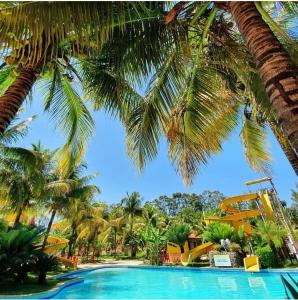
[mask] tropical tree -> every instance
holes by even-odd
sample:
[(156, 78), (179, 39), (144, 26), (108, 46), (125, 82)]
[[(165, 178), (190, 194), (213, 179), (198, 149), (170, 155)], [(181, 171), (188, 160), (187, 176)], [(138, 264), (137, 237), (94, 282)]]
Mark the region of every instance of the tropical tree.
[(95, 203), (91, 207), (89, 216), (82, 222), (80, 224), (77, 229), (78, 233), (77, 241), (84, 241), (86, 248), (85, 255), (88, 257), (90, 251), (90, 247), (92, 247), (94, 252), (96, 249), (97, 242), (102, 242), (106, 241), (108, 237), (107, 226), (107, 222), (103, 216), (104, 209), (102, 206)]
[[(262, 4), (251, 2), (245, 2), (235, 1), (233, 2), (223, 2), (215, 5), (221, 9), (228, 11), (231, 15), (248, 47), (253, 58), (261, 79), (271, 103), (272, 107), (277, 113), (278, 121), (295, 151), (298, 152), (298, 141), (297, 116), (295, 109), (297, 105), (297, 87), (298, 83), (296, 74), (297, 72), (297, 67), (296, 63), (291, 56), (285, 49), (278, 38), (289, 40), (286, 33), (271, 17), (263, 8)], [(170, 23), (183, 9), (184, 4), (173, 8), (173, 11), (169, 13), (167, 18)], [(197, 19), (207, 10), (209, 5), (199, 4), (197, 12), (193, 17)], [(297, 6), (293, 3), (284, 6), (294, 17), (297, 13)], [(287, 46), (292, 46), (296, 43), (290, 40)], [(209, 21), (215, 21), (215, 12), (213, 7), (214, 18)], [(291, 51), (297, 51), (297, 47)], [(281, 9), (276, 6), (276, 10)]]
[[(243, 44), (238, 32), (234, 30), (226, 13), (217, 9), (211, 2), (202, 4), (190, 2), (180, 6), (181, 16), (164, 28), (161, 24), (157, 36), (150, 21), (144, 24), (144, 34), (140, 36), (129, 35), (129, 26), (123, 35), (128, 36), (128, 48), (121, 38), (121, 33), (115, 32), (115, 38), (103, 50), (103, 55), (84, 64), (87, 90), (94, 100), (95, 109), (103, 108), (119, 115), (126, 125), (128, 152), (140, 168), (144, 167), (145, 163), (156, 156), (160, 133), (164, 133), (168, 139), (170, 156), (188, 184), (200, 165), (205, 163), (212, 154), (221, 151), (221, 144), (238, 123), (238, 115), (242, 115), (243, 125), (241, 135), (247, 159), (254, 169), (268, 173), (270, 157), (266, 148), (264, 123), (254, 118), (261, 110), (269, 124), (281, 126), (274, 113), (264, 87), (253, 64), (253, 59)], [(131, 47), (138, 49), (153, 42), (158, 52), (151, 51), (150, 62), (155, 73), (151, 79), (144, 98), (133, 89), (130, 84), (133, 78), (138, 81), (149, 73), (143, 67), (137, 68), (137, 64), (142, 66), (148, 55), (142, 56), (143, 50), (129, 60), (130, 66), (126, 63)], [(290, 144), (283, 143), (288, 138), (283, 131), (274, 131), (291, 162), (296, 158)], [(252, 102), (252, 97), (258, 108), (253, 110), (253, 118), (249, 120), (246, 108), (247, 102)], [(104, 65), (107, 53), (113, 53), (115, 59)], [(115, 90), (102, 88), (108, 81), (110, 86), (114, 86)], [(110, 52), (116, 48), (122, 48), (118, 53)], [(163, 15), (156, 22), (163, 23)], [(160, 41), (166, 37), (164, 44)], [(143, 43), (139, 42), (143, 37)]]
[(167, 232), (167, 241), (177, 244), (181, 247), (181, 251), (183, 252), (184, 250), (183, 246), (185, 241), (187, 240), (191, 230), (190, 226), (187, 224), (172, 224), (169, 228)]
[(134, 222), (136, 217), (138, 216), (142, 216), (141, 200), (141, 196), (138, 192), (134, 192), (130, 194), (127, 193), (127, 197), (123, 198), (121, 202), (121, 206), (123, 206), (124, 213), (128, 220), (129, 227), (129, 231), (132, 232), (133, 230)]
[(34, 272), (38, 273), (38, 283), (41, 284), (45, 284), (46, 280), (47, 272), (51, 271), (55, 271), (59, 269), (60, 263), (60, 262), (57, 257), (53, 255), (49, 255), (41, 251), (36, 253), (33, 259), (32, 258), (31, 266)]
[(2, 199), (6, 202), (7, 208), (15, 212), (15, 216), (14, 227), (17, 226), (24, 211), (32, 205), (37, 205), (38, 201), (42, 200), (43, 191), (50, 162), (50, 154), (48, 150), (41, 151), (33, 145), (33, 150), (15, 147), (0, 147), (0, 163), (1, 167), (0, 169), (1, 187), (0, 187)]
[[(70, 173), (65, 176), (61, 177), (61, 170), (59, 169), (54, 170), (54, 173), (50, 176), (49, 181), (45, 187), (45, 190), (49, 198), (48, 204), (51, 210), (51, 214), (49, 222), (46, 230), (45, 237), (43, 243), (43, 250), (46, 245), (48, 236), (49, 236), (53, 222), (57, 212), (63, 212), (63, 210), (68, 210), (71, 202), (75, 199), (80, 199), (82, 202), (88, 200), (92, 200), (97, 193), (99, 193), (99, 189), (97, 186), (88, 184), (90, 180), (94, 178), (95, 174), (80, 177), (80, 171), (82, 171), (82, 165), (74, 167)], [(74, 231), (77, 228), (73, 228)]]
[(135, 223), (136, 217), (141, 216), (143, 211), (141, 207), (141, 204), (142, 200), (140, 195), (138, 192), (134, 192), (130, 194), (127, 193), (127, 197), (123, 198), (121, 202), (121, 206), (123, 207), (124, 214), (127, 220), (128, 224), (128, 233), (126, 237), (126, 242), (130, 245), (131, 249), (131, 256), (134, 257), (136, 256), (137, 246), (138, 243), (139, 245), (139, 236), (135, 233), (133, 231)]
[(163, 252), (166, 240), (166, 231), (162, 228), (156, 228), (149, 224), (145, 233), (146, 252), (147, 258), (149, 258), (151, 264), (154, 264), (159, 265), (160, 263), (160, 254)]
[[(120, 206), (115, 206), (117, 207), (113, 207), (109, 214), (108, 223), (113, 236), (114, 252), (115, 256), (117, 252), (117, 246), (118, 244), (117, 237), (122, 231), (122, 233), (124, 236), (124, 232), (123, 230), (126, 225), (126, 220), (125, 216), (123, 212), (123, 208)], [(123, 236), (122, 242), (123, 243), (125, 237)]]
[(268, 244), (274, 256), (275, 260), (277, 264), (280, 264), (280, 260), (279, 256), (278, 251), (277, 249), (281, 247), (283, 242), (283, 237), (284, 239), (287, 235), (287, 234), (284, 228), (270, 220), (268, 221), (262, 222), (264, 221), (259, 221), (255, 230), (255, 234), (260, 237), (263, 242)]
[[(18, 73), (17, 77), (10, 84), (0, 99), (0, 131), (3, 132), (17, 112), (39, 76), (51, 69), (57, 70), (57, 66), (61, 66), (65, 69), (77, 75), (78, 74), (73, 67), (71, 59), (84, 55), (91, 55), (98, 52), (111, 35), (114, 27), (123, 29), (126, 22), (132, 23), (140, 19), (140, 14), (150, 16), (157, 6), (156, 4), (143, 4), (134, 5), (130, 3), (79, 3), (74, 4), (64, 3), (44, 3), (40, 2), (35, 5), (30, 4), (16, 3), (10, 5), (2, 4), (1, 12), (2, 28), (1, 36), (2, 48), (2, 56), (5, 60), (4, 66), (7, 65), (11, 68), (15, 67)], [(57, 72), (54, 72), (53, 83), (51, 93), (55, 90)], [(38, 13), (42, 17), (37, 21), (32, 23)], [(81, 16), (80, 20), (74, 21), (74, 16)], [(72, 103), (65, 103), (65, 108)]]

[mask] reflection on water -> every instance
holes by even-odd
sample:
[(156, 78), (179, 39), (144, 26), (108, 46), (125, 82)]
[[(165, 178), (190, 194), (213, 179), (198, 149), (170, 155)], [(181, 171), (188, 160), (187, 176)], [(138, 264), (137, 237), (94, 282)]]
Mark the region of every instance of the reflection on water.
[(265, 289), (266, 289), (266, 285), (262, 277), (248, 277), (248, 282), (250, 287), (252, 288), (261, 287)]
[(227, 277), (218, 277), (217, 279), (219, 287), (220, 287), (226, 290), (227, 291), (237, 291), (237, 284), (235, 278), (225, 276)]

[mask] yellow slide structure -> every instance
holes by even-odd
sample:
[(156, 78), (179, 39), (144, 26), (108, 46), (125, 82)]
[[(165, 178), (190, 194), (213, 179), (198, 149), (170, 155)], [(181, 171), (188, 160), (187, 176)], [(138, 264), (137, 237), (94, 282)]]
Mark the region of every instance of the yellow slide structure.
[(224, 199), (220, 204), (220, 208), (224, 211), (228, 213), (228, 215), (220, 218), (216, 217), (217, 218), (209, 218), (205, 219), (206, 224), (208, 224), (216, 222), (220, 222), (229, 224), (237, 229), (243, 225), (244, 231), (247, 235), (252, 235), (252, 230), (251, 226), (248, 222), (242, 221), (244, 220), (258, 216), (260, 216), (262, 212), (258, 209), (251, 210), (249, 209), (239, 210), (241, 209), (236, 208), (236, 205), (242, 202), (260, 200), (265, 218), (270, 220), (274, 220), (274, 216), (268, 193), (264, 192), (265, 193), (255, 193), (245, 194)]
[[(68, 244), (69, 240), (68, 239), (60, 238), (52, 236), (49, 236), (47, 240), (48, 244), (45, 248), (44, 252), (45, 251), (47, 253), (53, 253), (58, 252), (56, 251), (62, 249)], [(55, 254), (54, 254), (65, 266), (70, 267), (76, 269), (77, 267), (77, 261), (73, 261), (73, 260), (62, 257)]]
[[(205, 219), (206, 224), (217, 222), (227, 223), (237, 229), (242, 225), (246, 235), (252, 235), (252, 229), (251, 225), (244, 220), (251, 218), (262, 215), (265, 219), (270, 220), (274, 220), (275, 218), (273, 210), (271, 204), (268, 192), (263, 190), (262, 192), (256, 193), (245, 194), (224, 199), (220, 204), (220, 208), (229, 215), (219, 218), (209, 218)], [(249, 256), (244, 259), (245, 270), (251, 272), (258, 272), (260, 269), (259, 260), (257, 256)], [(241, 209), (237, 208), (237, 204), (242, 202), (253, 201), (258, 200), (258, 209)]]
[(193, 249), (189, 250), (187, 242), (184, 246), (184, 253), (181, 254), (181, 262), (183, 266), (186, 266), (193, 263), (196, 259), (204, 254), (207, 254), (211, 249), (212, 251), (212, 245), (214, 245), (210, 242), (209, 242), (198, 246)]

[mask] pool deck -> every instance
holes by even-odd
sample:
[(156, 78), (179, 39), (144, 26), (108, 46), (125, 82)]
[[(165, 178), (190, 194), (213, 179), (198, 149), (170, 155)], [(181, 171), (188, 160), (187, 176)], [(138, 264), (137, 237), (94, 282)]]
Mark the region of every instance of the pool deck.
[(128, 260), (121, 260), (113, 259), (109, 259), (104, 261), (92, 263), (80, 264), (78, 265), (78, 269), (92, 269), (104, 266), (137, 266), (144, 265), (144, 261), (140, 259)]

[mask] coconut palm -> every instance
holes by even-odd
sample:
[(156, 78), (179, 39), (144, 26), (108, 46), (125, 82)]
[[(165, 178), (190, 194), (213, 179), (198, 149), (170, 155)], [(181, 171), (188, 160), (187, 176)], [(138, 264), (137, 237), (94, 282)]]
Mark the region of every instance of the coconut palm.
[[(178, 169), (187, 181), (195, 174), (199, 165), (206, 162), (211, 155), (221, 150), (221, 144), (238, 122), (237, 114), (243, 116), (243, 128), (241, 134), (247, 159), (254, 169), (268, 174), (270, 157), (266, 148), (264, 124), (253, 119), (248, 121), (243, 113), (248, 102), (253, 102), (257, 112), (262, 111), (270, 127), (273, 123), (280, 127), (265, 90), (254, 66), (252, 58), (243, 44), (239, 34), (234, 30), (223, 12), (218, 11), (209, 3), (189, 3), (176, 21), (171, 23), (168, 28), (160, 24), (157, 36), (154, 24), (162, 21), (164, 17), (146, 22), (141, 36), (130, 34), (129, 25), (123, 35), (128, 37), (128, 48), (120, 33), (114, 31), (115, 37), (98, 58), (89, 60), (84, 64), (87, 89), (94, 101), (95, 108), (103, 108), (118, 114), (126, 122), (128, 152), (141, 169), (147, 161), (156, 156), (161, 132), (167, 135), (170, 145), (170, 155), (177, 165)], [(141, 76), (149, 76), (144, 67), (137, 68), (137, 64), (143, 66), (145, 59), (155, 72), (144, 97), (137, 93), (130, 84), (133, 78), (139, 82)], [(288, 140), (283, 129), (278, 133), (274, 130), (296, 173), (294, 160), (297, 156), (291, 144), (286, 145), (284, 141)], [(144, 48), (150, 52), (150, 43), (154, 43), (158, 52), (151, 52), (150, 58), (146, 55), (142, 56)], [(138, 49), (138, 55), (130, 56), (130, 48)], [(116, 57), (112, 60), (107, 60), (108, 52)], [(159, 40), (165, 36), (169, 39), (163, 44)], [(295, 53), (295, 47), (287, 47), (291, 53)], [(289, 40), (294, 43), (291, 39), (285, 38), (287, 46)], [(122, 49), (116, 53), (111, 49)], [(104, 87), (114, 85), (114, 89)], [(187, 28), (184, 22), (190, 25)], [(127, 113), (128, 108), (131, 112)]]
[[(296, 74), (297, 68), (297, 44), (288, 38), (282, 27), (277, 24), (263, 8), (262, 4), (256, 4), (252, 2), (246, 2), (235, 1), (231, 2), (223, 2), (212, 7), (210, 2), (209, 5), (199, 4), (193, 15), (193, 19), (198, 20), (208, 9), (212, 9), (210, 21), (211, 23), (215, 21), (215, 10), (218, 8), (228, 11), (236, 24), (242, 36), (245, 41), (252, 56), (269, 99), (272, 107), (277, 113), (277, 119), (292, 146), (297, 153), (298, 148), (297, 109), (297, 90), (298, 82)], [(169, 23), (180, 14), (184, 9), (185, 3), (175, 6), (173, 10), (167, 17)], [(280, 4), (289, 11), (292, 17), (297, 15), (297, 5), (293, 3), (288, 4)], [(287, 45), (295, 54), (286, 51), (280, 39), (286, 39)], [(281, 9), (277, 5), (275, 12)], [(187, 11), (193, 11), (187, 7)]]
[(132, 232), (133, 230), (134, 222), (136, 217), (142, 215), (141, 200), (142, 202), (141, 197), (139, 193), (138, 192), (134, 192), (130, 194), (127, 193), (127, 197), (123, 198), (121, 202), (121, 206), (123, 207), (124, 213), (128, 220), (129, 227), (129, 231)]
[(123, 236), (122, 241), (124, 240), (124, 234), (123, 229), (126, 225), (126, 219), (124, 214), (123, 213), (123, 208), (120, 206), (116, 206), (118, 207), (113, 208), (113, 210), (109, 213), (108, 224), (111, 231), (113, 235), (114, 252), (116, 256), (117, 250), (117, 246), (118, 244), (117, 237), (122, 231)]
[(1, 187), (0, 187), (2, 199), (4, 199), (8, 208), (16, 214), (15, 216), (14, 227), (18, 224), (23, 213), (27, 209), (31, 206), (38, 205), (38, 202), (43, 198), (43, 188), (46, 181), (46, 177), (50, 162), (50, 155), (49, 150), (39, 151), (36, 146), (33, 146), (33, 150), (23, 148), (11, 147), (1, 147), (0, 163), (1, 167), (0, 169)]
[(49, 236), (54, 219), (57, 213), (62, 212), (69, 209), (69, 205), (71, 204), (74, 199), (80, 199), (83, 203), (85, 199), (91, 200), (99, 192), (99, 188), (97, 186), (88, 184), (90, 180), (94, 178), (95, 174), (80, 177), (80, 172), (82, 169), (82, 165), (77, 166), (66, 176), (61, 177), (60, 169), (56, 169), (52, 175), (49, 180), (45, 187), (45, 191), (49, 198), (48, 205), (50, 208), (51, 213), (49, 222), (45, 233), (45, 237), (43, 243), (43, 250), (46, 245), (48, 236)]
[[(74, 78), (77, 78), (75, 69), (69, 69), (65, 65), (64, 61), (56, 61), (49, 68), (45, 69), (41, 76), (37, 80), (37, 87), (45, 97), (44, 108), (51, 116), (57, 128), (65, 134), (67, 138), (67, 142), (60, 150), (61, 156), (60, 160), (65, 168), (70, 168), (72, 159), (76, 158), (78, 162), (83, 156), (88, 141), (94, 129), (94, 122), (88, 110), (79, 95), (75, 87), (76, 83)], [(9, 66), (0, 70), (0, 89), (2, 95), (15, 79), (16, 68)]]
[(142, 216), (141, 200), (141, 196), (138, 192), (134, 192), (130, 194), (127, 193), (127, 197), (123, 198), (121, 202), (121, 206), (123, 207), (125, 217), (126, 217), (128, 224), (128, 232), (126, 237), (129, 244), (130, 244), (131, 250), (131, 256), (134, 257), (136, 256), (136, 251), (137, 247), (136, 247), (135, 243), (138, 240), (136, 235), (133, 231), (135, 223), (136, 217), (141, 216)]
[[(69, 58), (96, 54), (112, 34), (113, 28), (117, 27), (123, 29), (127, 21), (131, 24), (142, 16), (150, 17), (158, 5), (151, 3), (136, 5), (128, 2), (118, 3), (111, 2), (69, 3), (65, 2), (49, 3), (40, 2), (33, 4), (16, 2), (10, 5), (2, 4), (0, 10), (2, 31), (0, 36), (2, 53), (2, 57), (7, 65), (17, 67), (18, 75), (0, 98), (0, 132), (3, 132), (15, 115), (40, 75), (57, 63), (64, 65), (69, 69), (73, 69)], [(35, 15), (41, 16), (36, 20)]]
[(95, 250), (97, 242), (101, 241), (102, 242), (106, 240), (108, 236), (108, 226), (107, 222), (104, 218), (103, 211), (104, 213), (104, 207), (95, 203), (91, 207), (89, 216), (77, 227), (78, 232), (77, 241), (83, 241), (87, 243), (86, 254), (87, 258), (91, 247)]
[[(43, 83), (45, 98), (45, 110), (50, 113), (57, 128), (64, 132), (67, 137), (67, 142), (61, 149), (62, 158), (60, 161), (67, 167), (70, 160), (83, 156), (88, 139), (93, 131), (94, 125), (92, 118), (74, 86), (78, 84), (82, 85), (80, 74), (76, 68), (77, 60), (87, 56), (91, 57), (99, 53), (105, 41), (109, 39), (114, 28), (121, 31), (127, 23), (137, 32), (143, 19), (157, 18), (156, 8), (160, 5), (153, 3), (141, 3), (137, 5), (126, 2), (117, 4), (113, 3), (63, 3), (53, 3), (49, 4), (40, 2), (36, 5), (17, 3), (8, 6), (4, 4), (0, 12), (2, 16), (2, 30), (0, 39), (2, 43), (2, 56), (5, 61), (0, 78), (1, 87), (0, 108), (0, 132), (2, 132), (12, 120), (35, 83), (46, 80), (46, 84)], [(44, 15), (38, 22), (31, 22), (27, 16)], [(73, 22), (75, 15), (83, 16), (80, 22)], [(13, 39), (7, 38), (11, 34), (15, 35)], [(16, 23), (15, 16), (19, 16)], [(69, 19), (69, 24), (64, 23)], [(76, 84), (71, 83), (75, 80)]]

